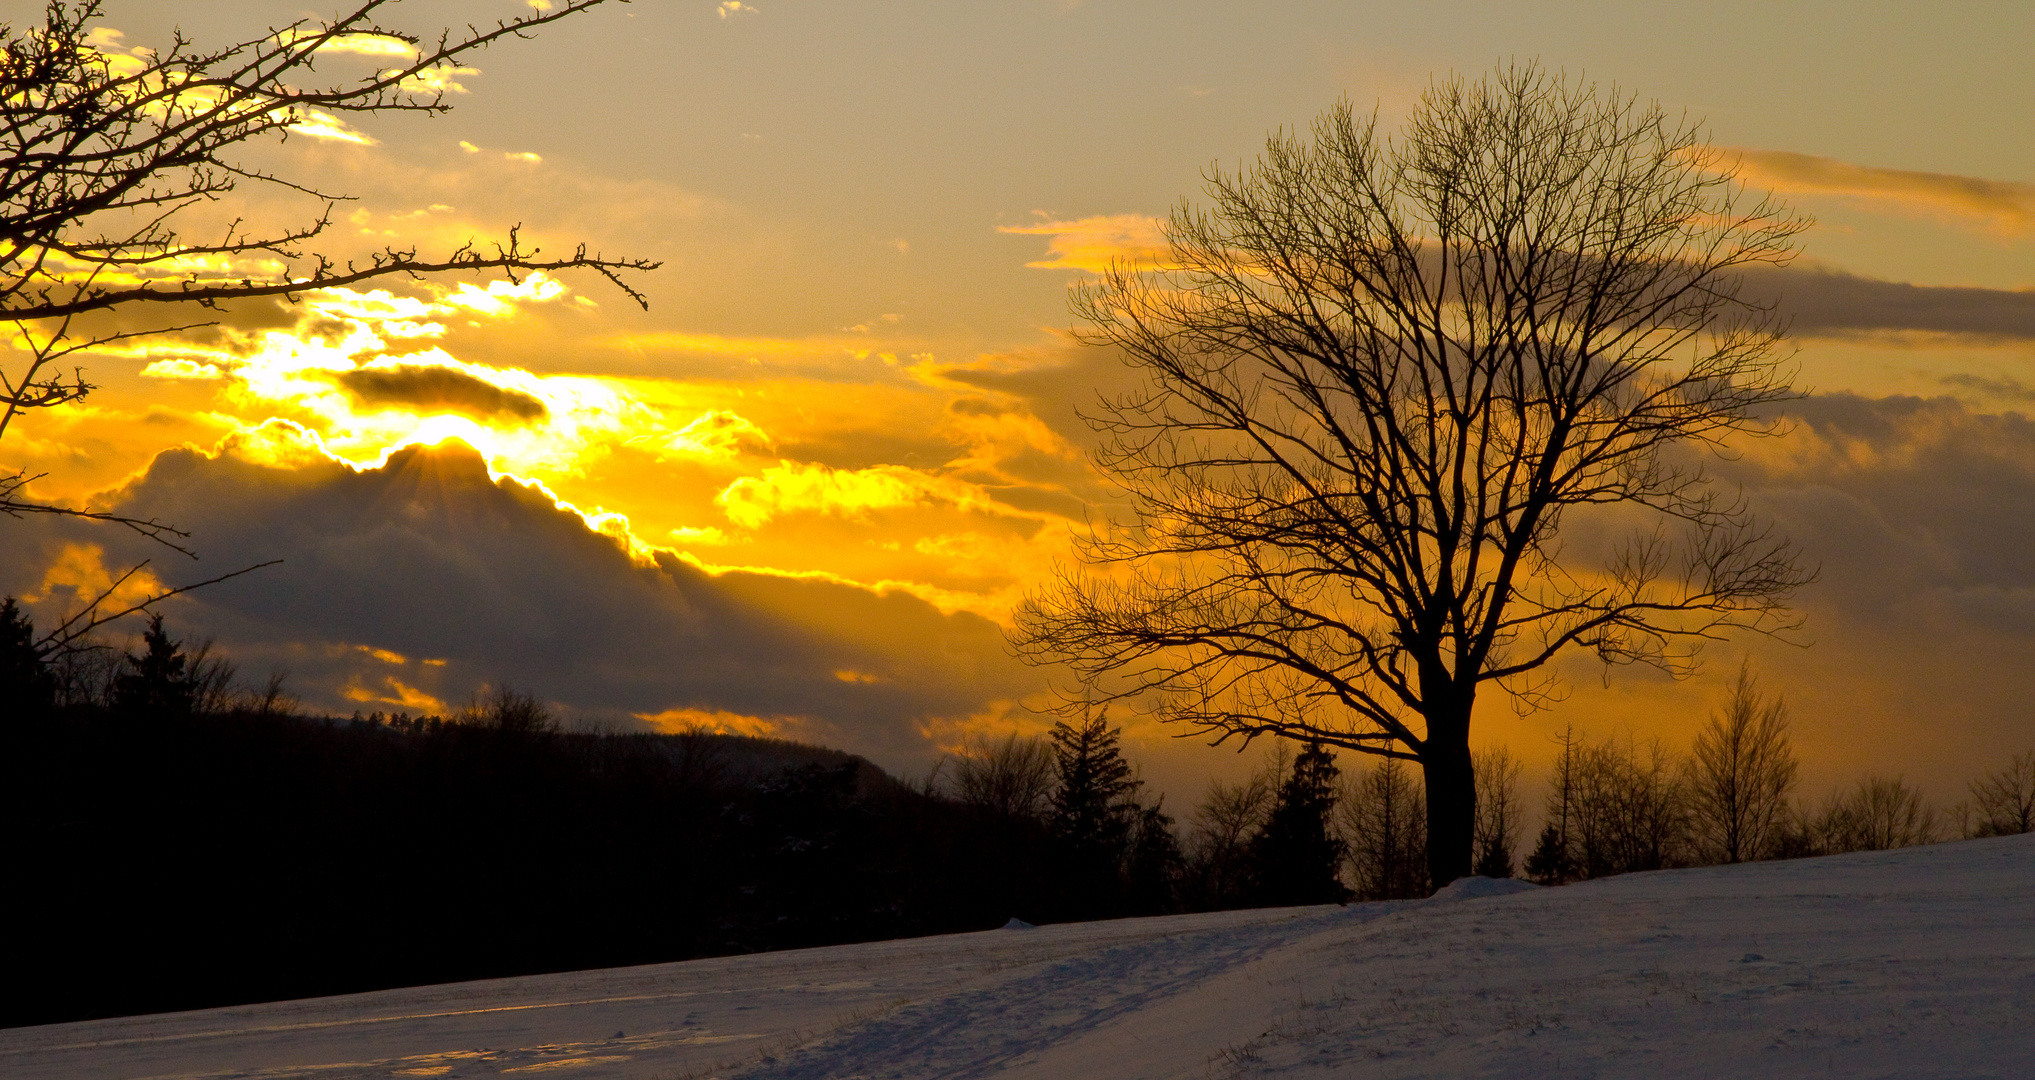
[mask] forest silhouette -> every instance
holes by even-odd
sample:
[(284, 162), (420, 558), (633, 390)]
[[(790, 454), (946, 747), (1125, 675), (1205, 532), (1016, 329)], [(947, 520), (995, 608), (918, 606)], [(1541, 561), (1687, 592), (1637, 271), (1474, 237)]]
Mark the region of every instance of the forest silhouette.
[[(157, 615), (134, 650), (37, 657), (32, 622), (10, 599), (0, 614), (0, 697), (13, 713), (0, 729), (4, 827), (14, 862), (19, 937), (0, 1025), (33, 1024), (473, 979), (995, 928), (1014, 918), (1033, 923), (1157, 914), (1285, 900), (1339, 899), (1332, 877), (1294, 894), (1291, 873), (1225, 867), (1222, 888), (1202, 885), (1158, 802), (1145, 803), (1105, 716), (1055, 727), (1050, 742), (1012, 739), (1016, 758), (964, 757), (952, 776), (903, 783), (857, 755), (791, 742), (701, 731), (658, 734), (564, 731), (536, 697), (496, 688), (453, 716), (298, 716), (274, 680), (261, 690), (235, 689), (231, 664), (202, 646), (187, 650)], [(1260, 828), (1249, 857), (1287, 849), (1320, 851), (1328, 821), (1288, 812), (1279, 827), (1315, 834), (1279, 840)], [(1019, 797), (1009, 796), (1014, 764), (1031, 772)]]
[[(276, 677), (250, 688), (208, 643), (185, 647), (159, 613), (134, 645), (41, 652), (29, 615), (8, 597), (0, 611), (0, 838), (12, 855), (16, 943), (0, 1008), (2, 1027), (480, 979), (1038, 924), (1260, 906), (1410, 899), (1429, 895), (1420, 777), (1393, 758), (1346, 772), (1320, 743), (1277, 751), (1247, 780), (1214, 781), (1183, 824), (1147, 793), (1106, 714), (1096, 710), (1038, 735), (973, 740), (925, 777), (901, 781), (856, 754), (788, 741), (696, 730), (665, 734), (566, 730), (539, 698), (497, 686), (450, 715), (303, 716)], [(1945, 838), (2025, 833), (2035, 826), (2035, 751), (1970, 785), (1971, 798), (1944, 815), (1898, 778), (1869, 777), (1813, 807), (1797, 799), (1782, 699), (1762, 693), (1747, 670), (1688, 755), (1564, 730), (1525, 875), (1548, 885), (1642, 870), (1903, 846)], [(1525, 814), (1512, 754), (1499, 747), (1478, 754), (1477, 871), (1512, 877)]]

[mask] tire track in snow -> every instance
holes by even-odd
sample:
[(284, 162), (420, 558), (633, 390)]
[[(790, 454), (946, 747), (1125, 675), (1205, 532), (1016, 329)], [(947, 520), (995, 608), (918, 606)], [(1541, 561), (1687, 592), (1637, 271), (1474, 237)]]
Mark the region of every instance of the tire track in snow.
[(742, 1071), (721, 1074), (751, 1080), (844, 1080), (848, 1078), (983, 1077), (1200, 985), (1210, 979), (1320, 933), (1381, 917), (1405, 906), (1398, 902), (1311, 910), (1277, 922), (1180, 933), (1001, 973), (994, 980), (902, 1006), (880, 1017), (847, 1026), (827, 1036)]

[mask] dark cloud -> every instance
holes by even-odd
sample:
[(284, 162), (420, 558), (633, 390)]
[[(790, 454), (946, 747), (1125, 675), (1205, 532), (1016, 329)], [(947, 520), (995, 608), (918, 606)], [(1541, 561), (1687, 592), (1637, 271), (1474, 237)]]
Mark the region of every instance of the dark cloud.
[(2019, 380), (2009, 377), (1988, 377), (1967, 373), (1954, 373), (1940, 377), (1940, 382), (1944, 385), (1985, 394), (2004, 399), (2035, 402), (2035, 388)]
[(1798, 638), (1807, 648), (1758, 648), (1765, 674), (1791, 698), (1807, 761), (1851, 775), (1866, 768), (1918, 779), (1949, 803), (1961, 797), (1964, 780), (1998, 766), (2010, 754), (2035, 748), (2029, 705), (2035, 697), (2035, 525), (2035, 424), (2021, 415), (1981, 413), (1951, 398), (1816, 396), (1791, 404), (1792, 430), (1715, 465), (1822, 573), (1795, 601), (1807, 620)]
[(431, 365), (396, 365), (358, 368), (333, 374), (333, 380), (357, 402), (369, 406), (404, 406), (420, 412), (457, 412), (479, 419), (510, 417), (525, 423), (538, 423), (548, 416), (547, 406), (534, 396), (518, 390), (501, 387), (454, 368)]
[(1809, 337), (1895, 331), (1955, 334), (1998, 340), (2035, 340), (2035, 290), (2006, 290), (1964, 287), (1922, 286), (1868, 278), (1826, 269), (1804, 268), (1758, 268), (1745, 275), (1748, 295), (1775, 302), (1796, 335)]
[[(170, 619), (188, 634), (213, 637), (253, 675), (278, 665), (292, 669), (294, 687), (317, 707), (350, 711), (360, 705), (341, 696), (347, 683), (395, 694), (388, 678), (458, 704), (479, 683), (510, 683), (591, 716), (621, 717), (679, 709), (798, 719), (789, 732), (871, 755), (890, 765), (921, 765), (931, 756), (925, 730), (1035, 690), (1041, 677), (1008, 657), (999, 628), (977, 615), (944, 613), (914, 596), (825, 581), (750, 573), (711, 574), (668, 554), (647, 566), (535, 489), (489, 478), (483, 459), (461, 444), (399, 450), (382, 468), (358, 472), (326, 461), (293, 470), (185, 450), (167, 451), (113, 502), (124, 512), (178, 522), (204, 557), (202, 567), (156, 563), (172, 582), (278, 557), (284, 564), (205, 590), (171, 606)], [(107, 563), (157, 554), (105, 530), (36, 533), (36, 548), (7, 558), (1, 589), (31, 593), (64, 540), (85, 536), (107, 548)]]

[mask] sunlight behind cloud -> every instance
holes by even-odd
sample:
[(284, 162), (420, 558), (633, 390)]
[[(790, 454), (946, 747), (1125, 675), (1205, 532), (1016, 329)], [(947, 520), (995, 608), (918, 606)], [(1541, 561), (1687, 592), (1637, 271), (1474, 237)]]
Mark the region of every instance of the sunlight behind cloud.
[(139, 352), (174, 351), (145, 365), (142, 374), (159, 379), (225, 379), (227, 399), (245, 412), (263, 412), (315, 435), (320, 450), (360, 465), (377, 462), (396, 446), (458, 438), (480, 449), (502, 471), (569, 474), (609, 443), (661, 424), (654, 412), (605, 379), (539, 375), (518, 369), (463, 362), (433, 344), (453, 319), (509, 320), (529, 305), (560, 300), (569, 291), (554, 279), (534, 273), (518, 282), (463, 283), (422, 297), (381, 290), (324, 289), (308, 296), (296, 326), (231, 336), (205, 353), (190, 341), (143, 344)]

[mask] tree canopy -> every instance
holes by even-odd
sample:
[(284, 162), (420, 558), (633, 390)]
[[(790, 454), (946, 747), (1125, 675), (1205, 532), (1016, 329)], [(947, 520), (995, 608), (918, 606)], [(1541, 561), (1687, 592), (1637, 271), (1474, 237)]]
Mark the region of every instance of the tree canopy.
[(1791, 395), (1781, 321), (1739, 290), (1741, 269), (1786, 261), (1805, 220), (1747, 192), (1695, 125), (1635, 99), (1526, 66), (1434, 84), (1396, 138), (1342, 102), (1301, 133), (1275, 133), (1255, 165), (1208, 172), (1208, 207), (1181, 204), (1165, 227), (1170, 250), (1155, 266), (1120, 263), (1074, 296), (1084, 342), (1115, 349), (1145, 382), (1087, 415), (1102, 439), (1094, 462), (1126, 495), (1130, 512), (1098, 523), (1080, 543), (1087, 566), (1031, 597), (1018, 612), (1017, 645), (1031, 660), (1072, 664), (1102, 698), (1153, 698), (1165, 719), (1218, 737), (1272, 735), (1421, 762), (1427, 779), (1433, 885), (1469, 872), (1475, 798), (1468, 740), (1473, 701), (1488, 682), (1532, 705), (1547, 692), (1546, 665), (1567, 649), (1686, 674), (1700, 645), (1741, 630), (1771, 632), (1792, 625), (1784, 603), (1807, 578), (1790, 547), (1702, 469), (1701, 451), (1774, 429), (1767, 407)]

